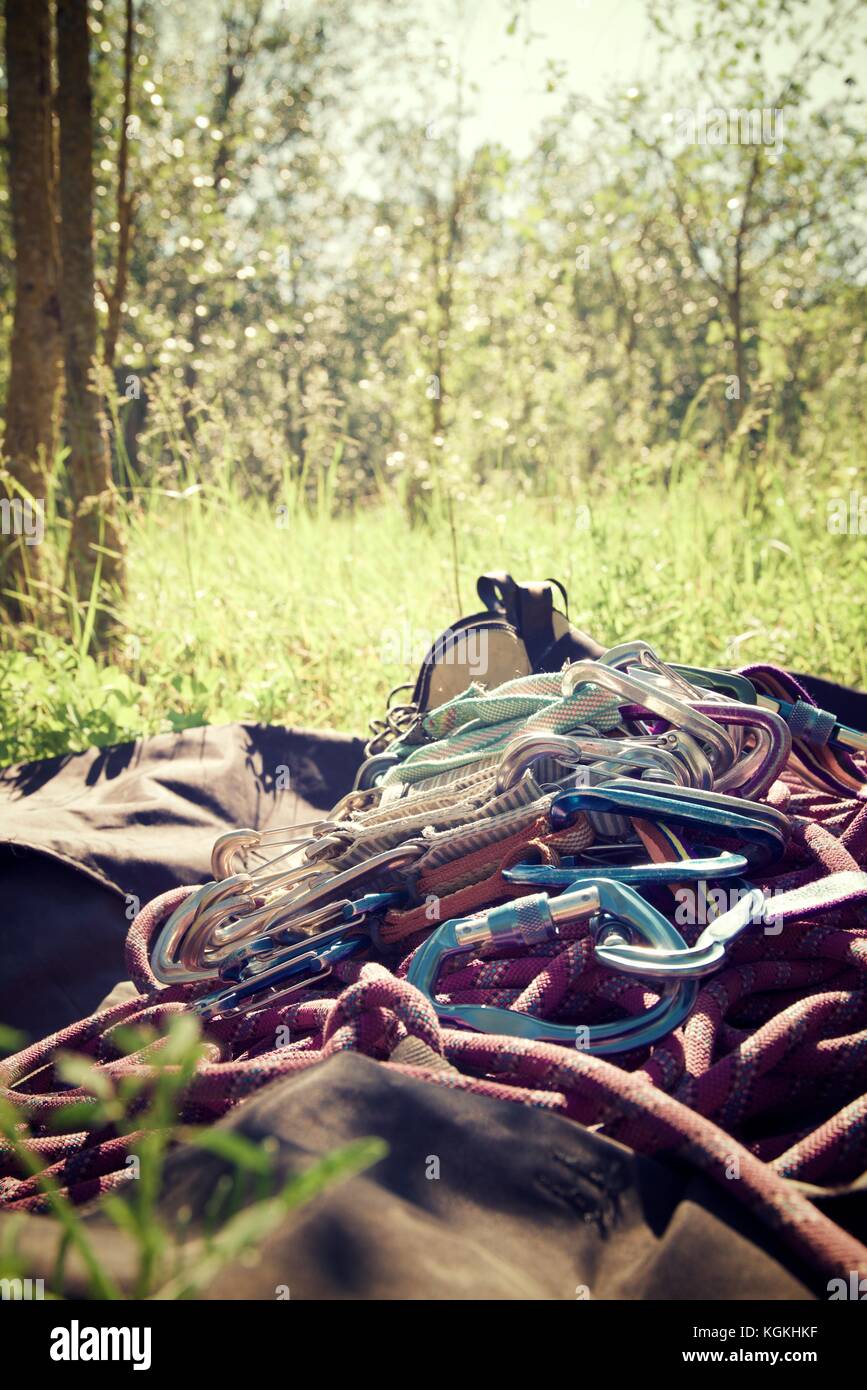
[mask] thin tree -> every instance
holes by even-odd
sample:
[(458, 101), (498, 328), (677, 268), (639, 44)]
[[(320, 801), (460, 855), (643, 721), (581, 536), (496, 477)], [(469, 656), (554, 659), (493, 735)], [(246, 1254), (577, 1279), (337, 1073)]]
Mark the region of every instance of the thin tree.
[(66, 373), (65, 434), (69, 449), (68, 464), (73, 515), (67, 566), (67, 582), (73, 582), (78, 599), (89, 599), (98, 581), (111, 585), (122, 582), (123, 560), (117, 514), (117, 496), (112, 481), (106, 431), (93, 374), (97, 340), (97, 323), (94, 296), (92, 111), (87, 0), (57, 0), (59, 159), (59, 197), (62, 231), (60, 294)]
[[(215, 104), (212, 129), (221, 132), (215, 148), (211, 173), (211, 184), (217, 204), (226, 204), (223, 182), (231, 163), (234, 141), (230, 125), (234, 108), (246, 81), (251, 63), (256, 53), (259, 34), (265, 7), (264, 0), (253, 0), (252, 7), (243, 8), (240, 18), (231, 6), (223, 12), (225, 55), (221, 85)], [(192, 400), (198, 374), (195, 365), (202, 333), (216, 315), (213, 305), (206, 316), (193, 314), (187, 336), (191, 347), (188, 360), (184, 366), (184, 383), (189, 394), (183, 405), (184, 420), (191, 435), (195, 435), (196, 423)]]
[(129, 160), (130, 134), (133, 117), (133, 95), (132, 90), (134, 55), (135, 20), (133, 0), (125, 0), (125, 20), (122, 105), (118, 152), (116, 217), (118, 228), (114, 284), (107, 294), (108, 312), (103, 344), (103, 360), (108, 368), (113, 368), (121, 322), (122, 307), (127, 287), (135, 196), (129, 189)]
[[(62, 368), (52, 132), (51, 26), (49, 0), (6, 0), (5, 20), (8, 97), (8, 164), (12, 227), (15, 253), (15, 292), (4, 444), (13, 482), (7, 489), (14, 508), (24, 504), (15, 483), (43, 505), (50, 485), (57, 439), (56, 403)], [(31, 605), (10, 596), (10, 591), (25, 595), (29, 581), (39, 577), (39, 549), (12, 528), (11, 545), (4, 540), (2, 588), (6, 590), (3, 601), (10, 614), (21, 615)]]

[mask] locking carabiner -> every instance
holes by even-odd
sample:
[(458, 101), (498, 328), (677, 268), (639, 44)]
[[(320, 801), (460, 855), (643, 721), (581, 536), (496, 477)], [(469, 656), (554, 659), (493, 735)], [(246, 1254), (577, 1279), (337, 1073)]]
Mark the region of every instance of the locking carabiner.
[(582, 1026), (559, 1024), (497, 1006), (441, 1003), (434, 998), (437, 977), (443, 961), (484, 945), (526, 946), (559, 938), (561, 927), (592, 918), (602, 918), (595, 932), (597, 953), (602, 942), (625, 944), (624, 930), (638, 933), (650, 947), (670, 953), (688, 949), (677, 929), (630, 887), (601, 877), (554, 900), (539, 893), (467, 918), (445, 922), (415, 952), (406, 979), (426, 995), (441, 1020), (483, 1032), (557, 1043), (598, 1055), (611, 1055), (650, 1045), (671, 1032), (691, 1012), (698, 988), (690, 979), (664, 982), (659, 1001), (642, 1015), (613, 1023)]

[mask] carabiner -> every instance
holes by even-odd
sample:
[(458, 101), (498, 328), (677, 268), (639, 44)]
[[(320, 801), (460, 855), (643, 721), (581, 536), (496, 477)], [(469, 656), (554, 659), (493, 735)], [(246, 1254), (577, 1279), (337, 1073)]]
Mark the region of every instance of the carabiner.
[(792, 738), (788, 726), (780, 716), (757, 706), (722, 700), (714, 701), (698, 700), (693, 707), (722, 725), (746, 729), (754, 734), (757, 746), (739, 755), (734, 764), (716, 779), (716, 790), (726, 791), (737, 788), (740, 797), (754, 799), (764, 795), (785, 767), (792, 749)]
[(744, 884), (743, 894), (731, 908), (705, 927), (694, 946), (685, 950), (655, 951), (635, 944), (601, 943), (596, 950), (597, 957), (611, 968), (655, 980), (696, 979), (714, 973), (726, 959), (728, 946), (750, 927), (765, 922), (766, 900), (762, 891)]
[[(162, 926), (150, 951), (150, 965), (152, 973), (159, 983), (166, 985), (196, 981), (216, 974), (220, 956), (227, 954), (226, 943), (216, 943), (211, 936), (198, 963), (192, 966), (183, 965), (181, 957), (191, 932), (198, 928), (204, 915), (216, 912), (219, 920), (254, 908), (256, 904), (252, 881), (248, 875), (235, 875), (229, 878), (207, 884), (185, 899)], [(212, 952), (208, 958), (208, 945)]]
[(564, 696), (570, 696), (579, 684), (591, 684), (622, 696), (622, 704), (636, 704), (695, 737), (707, 754), (716, 776), (730, 767), (735, 760), (737, 750), (728, 735), (713, 721), (698, 713), (684, 700), (676, 697), (620, 670), (591, 660), (582, 660), (567, 667), (563, 674), (562, 691)]
[(281, 1003), (295, 992), (321, 980), (331, 974), (334, 964), (354, 954), (366, 944), (365, 936), (346, 937), (344, 927), (338, 936), (320, 946), (309, 940), (282, 953), (279, 959), (239, 982), (217, 990), (193, 1002), (189, 1007), (204, 1020), (269, 1008)]
[(562, 688), (564, 696), (570, 695), (579, 684), (592, 684), (620, 695), (624, 704), (636, 704), (695, 737), (708, 756), (716, 775), (728, 768), (735, 760), (736, 750), (727, 734), (710, 720), (697, 713), (684, 701), (618, 669), (585, 659), (572, 664), (564, 671)]
[(698, 826), (705, 834), (710, 830), (747, 841), (746, 855), (751, 866), (768, 863), (784, 854), (790, 834), (790, 822), (784, 814), (774, 808), (715, 792), (646, 781), (636, 782), (621, 778), (601, 787), (581, 788), (560, 793), (551, 804), (548, 815), (553, 832), (569, 829), (580, 812), (611, 812), (628, 816)]
[(613, 1023), (584, 1027), (547, 1022), (537, 1017), (496, 1006), (440, 1003), (433, 997), (440, 967), (446, 959), (484, 945), (525, 946), (558, 938), (562, 926), (601, 915), (602, 921), (595, 934), (596, 942), (623, 940), (623, 924), (638, 933), (650, 946), (668, 952), (688, 949), (677, 929), (630, 887), (599, 877), (591, 883), (553, 900), (542, 894), (522, 898), (473, 917), (450, 920), (440, 926), (415, 952), (406, 979), (426, 995), (441, 1020), (480, 1031), (562, 1044), (597, 1055), (610, 1055), (648, 1046), (672, 1031), (689, 1013), (697, 995), (697, 987), (690, 979), (664, 984), (659, 1001), (642, 1015)]
[[(764, 794), (786, 762), (791, 751), (791, 735), (784, 719), (769, 710), (758, 708), (756, 690), (746, 677), (667, 665), (646, 642), (635, 641), (610, 649), (599, 661), (616, 669), (625, 669), (629, 676), (688, 704), (699, 713), (728, 728), (752, 730), (759, 745), (745, 754), (740, 752), (731, 767), (718, 772), (714, 784), (719, 791), (738, 789), (741, 796), (753, 798)], [(701, 690), (688, 676), (705, 677), (722, 688), (722, 695)]]
[(714, 668), (703, 668), (691, 666), (671, 665), (669, 669), (686, 680), (698, 689), (700, 695), (705, 688), (712, 694), (719, 694), (741, 704), (756, 705), (758, 700), (757, 692), (751, 681), (746, 677), (735, 673)]
[[(623, 767), (634, 767), (644, 775), (649, 773), (678, 784), (712, 786), (711, 767), (693, 739), (677, 730), (665, 734), (644, 736), (630, 739), (587, 737), (575, 734), (535, 733), (519, 735), (508, 743), (501, 759), (497, 775), (496, 793), (501, 794), (515, 785), (532, 765), (541, 758), (549, 758), (569, 766), (587, 765), (611, 776), (621, 776)], [(696, 756), (700, 761), (701, 769), (697, 779), (693, 773)], [(684, 756), (685, 742), (689, 738), (689, 758)]]
[(326, 874), (308, 890), (279, 897), (254, 911), (244, 918), (245, 934), (253, 935), (270, 931), (301, 913), (305, 913), (331, 897), (338, 890), (349, 887), (369, 877), (375, 878), (391, 873), (397, 874), (410, 868), (429, 847), (422, 841), (413, 839), (394, 846), (340, 871)]
[(518, 864), (502, 871), (503, 878), (508, 882), (551, 890), (566, 889), (597, 880), (601, 872), (610, 881), (649, 887), (740, 876), (749, 865), (746, 856), (724, 851), (717, 854), (683, 860), (616, 866), (558, 867), (534, 864)]
[[(214, 880), (223, 879), (242, 872), (249, 872), (254, 878), (268, 870), (292, 853), (297, 853), (299, 848), (318, 843), (324, 835), (340, 828), (329, 819), (325, 818), (288, 827), (276, 827), (262, 831), (249, 828), (239, 828), (224, 832), (214, 843), (211, 856), (211, 867)], [(266, 860), (258, 867), (250, 870), (235, 863), (236, 856), (247, 850), (258, 850), (271, 845), (292, 847), (271, 860)]]
[[(777, 714), (789, 724), (796, 711), (796, 703), (759, 693), (751, 680), (743, 674), (710, 668), (678, 666), (671, 668), (685, 677), (707, 686), (711, 690), (732, 698), (744, 704), (756, 704)], [(821, 718), (825, 729), (830, 724), (827, 741), (832, 747), (851, 752), (867, 752), (867, 734), (842, 724), (832, 715), (816, 707), (815, 716), (817, 721)], [(797, 738), (809, 743), (813, 741), (812, 729), (799, 728)], [(820, 745), (825, 743), (825, 730), (818, 741)]]
[[(364, 880), (407, 871), (428, 846), (414, 839), (384, 851), (337, 873), (318, 865), (313, 886), (263, 901), (262, 885), (256, 884), (250, 875), (239, 875), (203, 886), (182, 903), (163, 926), (151, 951), (151, 969), (159, 982), (165, 984), (195, 981), (216, 975), (219, 964), (243, 941), (274, 933), (290, 924), (316, 925), (318, 910), (330, 904), (339, 891)], [(305, 874), (314, 874), (315, 864), (304, 869)]]
[(394, 893), (372, 893), (354, 901), (347, 900), (328, 906), (328, 917), (335, 924), (315, 935), (280, 948), (279, 935), (259, 937), (240, 948), (222, 962), (219, 971), (221, 987), (195, 1001), (191, 1006), (204, 1020), (273, 1007), (295, 992), (320, 981), (330, 975), (335, 964), (356, 954), (370, 942), (369, 921), (400, 902), (402, 894)]
[(609, 649), (598, 659), (598, 663), (640, 678), (644, 675), (649, 675), (662, 682), (672, 696), (686, 702), (696, 698), (693, 684), (681, 674), (678, 668), (662, 661), (650, 644), (640, 638), (619, 644)]

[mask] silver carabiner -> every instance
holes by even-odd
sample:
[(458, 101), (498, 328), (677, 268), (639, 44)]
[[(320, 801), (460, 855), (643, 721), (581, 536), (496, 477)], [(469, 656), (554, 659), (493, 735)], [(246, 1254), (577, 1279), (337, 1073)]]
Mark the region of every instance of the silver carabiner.
[[(262, 831), (249, 828), (237, 828), (224, 833), (215, 841), (211, 856), (211, 868), (215, 881), (243, 872), (249, 872), (254, 878), (272, 870), (274, 866), (291, 855), (310, 846), (319, 844), (341, 828), (329, 818), (303, 823), (289, 827), (276, 827)], [(264, 862), (257, 867), (248, 870), (246, 865), (239, 866), (235, 861), (237, 856), (248, 850), (260, 850), (269, 846), (289, 846), (284, 852), (270, 860), (262, 856)], [(320, 833), (299, 833), (316, 831)]]
[(159, 983), (168, 984), (204, 979), (216, 974), (220, 963), (245, 940), (271, 934), (288, 923), (295, 923), (307, 930), (317, 925), (319, 908), (344, 889), (369, 877), (406, 870), (429, 848), (424, 842), (412, 839), (341, 871), (331, 873), (323, 866), (309, 865), (305, 871), (315, 876), (315, 886), (262, 903), (262, 889), (250, 875), (239, 875), (205, 885), (181, 904), (163, 926), (151, 951), (151, 968)]
[(205, 953), (207, 947), (203, 948), (198, 964), (191, 966), (182, 963), (182, 957), (192, 932), (200, 927), (203, 915), (217, 912), (218, 920), (255, 907), (252, 881), (248, 875), (235, 875), (229, 878), (207, 884), (186, 898), (164, 923), (150, 952), (150, 967), (156, 979), (165, 985), (195, 981), (215, 974), (218, 966), (219, 951), (206, 962)]
[(322, 882), (305, 892), (283, 896), (242, 919), (246, 925), (251, 925), (255, 934), (272, 931), (286, 920), (317, 906), (333, 893), (353, 885), (367, 877), (411, 867), (429, 847), (419, 840), (410, 840), (382, 852), (336, 873), (326, 874)]
[(700, 978), (715, 972), (726, 959), (728, 947), (750, 926), (763, 923), (766, 915), (766, 900), (762, 890), (751, 888), (725, 913), (720, 915), (703, 930), (695, 944), (685, 950), (658, 950), (632, 944), (599, 942), (595, 952), (601, 962), (613, 969), (657, 981)]
[[(519, 735), (506, 746), (497, 774), (496, 794), (501, 794), (514, 786), (534, 763), (543, 758), (550, 758), (569, 767), (588, 765), (612, 776), (623, 776), (623, 767), (633, 767), (653, 774), (655, 778), (682, 785), (712, 786), (712, 774), (710, 765), (692, 738), (679, 732), (671, 731), (665, 734), (638, 737), (633, 740), (548, 733)], [(686, 742), (689, 738), (688, 756)]]
[(709, 758), (715, 775), (727, 770), (735, 760), (738, 751), (728, 734), (712, 720), (698, 713), (686, 702), (665, 692), (661, 692), (622, 671), (591, 660), (583, 660), (567, 666), (562, 679), (562, 692), (567, 698), (581, 684), (591, 684), (621, 696), (624, 703), (640, 705), (677, 728), (682, 729), (697, 739)]

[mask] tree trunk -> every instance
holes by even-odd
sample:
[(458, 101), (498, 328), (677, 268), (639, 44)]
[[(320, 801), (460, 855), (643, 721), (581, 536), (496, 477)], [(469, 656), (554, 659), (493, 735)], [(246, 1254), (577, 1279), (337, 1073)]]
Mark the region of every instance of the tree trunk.
[(733, 428), (740, 422), (745, 407), (746, 377), (746, 360), (742, 314), (742, 287), (740, 260), (736, 259), (734, 288), (729, 292), (729, 315), (732, 325), (733, 359), (736, 393), (730, 399)]
[[(57, 0), (58, 97), (57, 101), (60, 129), (60, 202), (62, 233), (60, 292), (66, 371), (65, 427), (73, 514), (67, 570), (79, 600), (89, 600), (97, 576), (108, 585), (122, 583), (123, 565), (116, 496), (112, 482), (107, 437), (92, 372), (96, 355), (97, 327), (94, 293), (92, 129), (87, 0)], [(104, 618), (98, 626), (105, 631)]]
[[(6, 52), (8, 87), (8, 158), (12, 226), (15, 251), (15, 298), (4, 446), (13, 479), (43, 506), (49, 488), (56, 445), (56, 405), (62, 362), (57, 279), (58, 274), (52, 139), (51, 32), (49, 0), (6, 0)], [(27, 544), (20, 527), (11, 528), (11, 545), (3, 539), (2, 587), (25, 593), (29, 579), (38, 577), (38, 545)], [(4, 605), (17, 616), (30, 605), (4, 597)], [(17, 516), (25, 502), (15, 490), (8, 489)]]
[(108, 315), (103, 345), (103, 359), (107, 367), (113, 368), (121, 323), (122, 307), (127, 285), (133, 213), (133, 195), (128, 191), (130, 126), (132, 115), (132, 86), (135, 30), (133, 0), (125, 0), (125, 27), (123, 91), (118, 156), (117, 210), (118, 236), (114, 284), (108, 298)]

